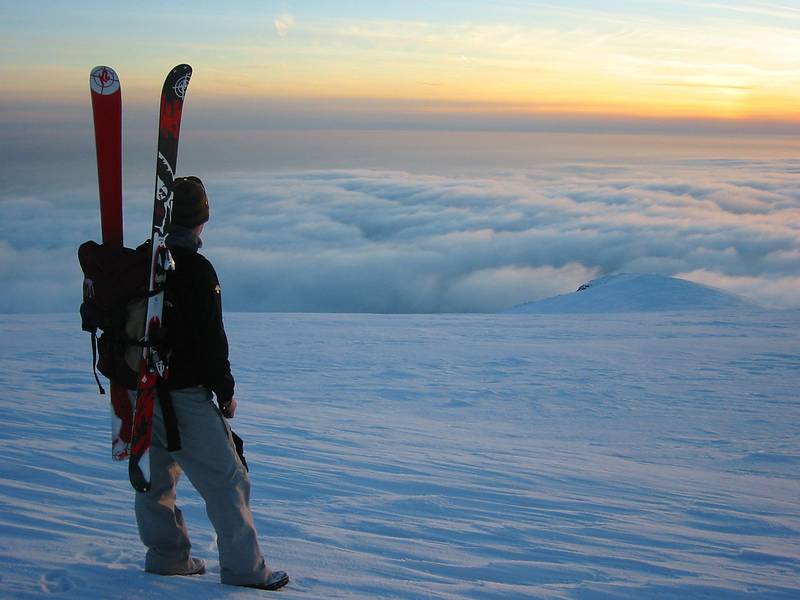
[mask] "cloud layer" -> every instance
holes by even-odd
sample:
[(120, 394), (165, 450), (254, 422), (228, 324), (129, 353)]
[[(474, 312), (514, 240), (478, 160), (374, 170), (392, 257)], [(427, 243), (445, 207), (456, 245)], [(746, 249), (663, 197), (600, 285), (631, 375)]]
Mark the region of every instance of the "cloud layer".
[[(486, 312), (572, 290), (595, 275), (627, 271), (676, 275), (736, 292), (769, 307), (800, 307), (800, 192), (797, 185), (800, 161), (699, 160), (641, 165), (586, 163), (501, 172), (479, 177), (432, 176), (393, 171), (326, 170), (239, 177), (204, 177), (211, 197), (212, 217), (204, 236), (205, 250), (221, 276), (226, 309), (248, 311), (436, 312)], [(4, 283), (0, 304), (1, 312), (73, 311), (79, 301), (80, 275), (74, 253), (79, 242), (96, 236), (97, 218), (94, 204), (84, 199), (42, 194), (34, 197), (4, 197), (0, 203), (0, 270)], [(147, 232), (146, 217), (128, 220), (128, 230)], [(145, 215), (146, 203), (135, 209)]]

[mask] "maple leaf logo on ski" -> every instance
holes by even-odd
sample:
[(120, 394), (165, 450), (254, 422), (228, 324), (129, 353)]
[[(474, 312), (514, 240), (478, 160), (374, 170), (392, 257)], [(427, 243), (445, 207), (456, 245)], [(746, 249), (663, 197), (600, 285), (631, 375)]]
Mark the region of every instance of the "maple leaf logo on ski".
[(109, 67), (105, 66), (99, 66), (91, 71), (90, 79), (91, 89), (96, 93), (103, 95), (109, 95), (117, 92), (120, 88), (120, 81), (115, 71)]

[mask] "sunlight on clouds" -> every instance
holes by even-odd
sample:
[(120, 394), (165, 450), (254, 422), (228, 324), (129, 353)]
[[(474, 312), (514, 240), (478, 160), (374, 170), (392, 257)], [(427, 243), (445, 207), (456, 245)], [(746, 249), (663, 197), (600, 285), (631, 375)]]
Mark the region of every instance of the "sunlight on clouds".
[[(196, 69), (193, 97), (295, 102), (312, 100), (322, 103), (321, 111), (335, 115), (348, 109), (341, 104), (323, 105), (332, 99), (358, 107), (358, 102), (387, 101), (406, 115), (491, 114), (525, 117), (587, 116), (654, 118), (707, 118), (743, 121), (798, 122), (796, 106), (800, 105), (800, 37), (786, 9), (760, 5), (786, 18), (748, 19), (747, 6), (684, 2), (685, 13), (663, 9), (669, 15), (645, 16), (623, 8), (589, 9), (566, 5), (500, 7), (485, 11), (485, 20), (453, 17), (437, 20), (423, 10), (417, 19), (401, 19), (396, 11), (378, 10), (370, 18), (345, 9), (331, 17), (307, 9), (278, 13), (262, 8), (252, 11), (198, 11), (192, 18), (193, 26), (207, 34), (181, 44), (167, 53), (191, 62)], [(84, 48), (78, 61), (31, 65), (25, 60), (0, 64), (0, 87), (5, 97), (18, 101), (40, 97), (42, 80), (64, 100), (85, 103), (86, 71), (97, 60)], [(134, 56), (122, 49), (110, 55), (123, 78), (126, 102), (150, 101), (165, 67), (156, 43), (149, 52)], [(30, 43), (20, 34), (10, 33), (13, 46)], [(55, 33), (50, 43), (67, 43), (62, 33)], [(374, 112), (389, 112), (391, 107), (373, 104)]]
[[(487, 105), (499, 111), (624, 114), (641, 116), (782, 117), (793, 117), (799, 94), (800, 39), (794, 31), (727, 23), (711, 29), (701, 26), (641, 22), (623, 23), (610, 33), (589, 27), (565, 30), (525, 25), (342, 20), (331, 23), (309, 22), (297, 27), (288, 66), (293, 76), (266, 80), (260, 92), (286, 95), (438, 100)], [(276, 20), (276, 27), (283, 36), (291, 23)]]
[(678, 277), (734, 293), (748, 299), (757, 299), (762, 306), (774, 308), (782, 308), (793, 305), (787, 299), (796, 297), (800, 288), (800, 276), (773, 276), (769, 277), (733, 276), (704, 269), (699, 269), (689, 272), (676, 274)]
[(277, 32), (279, 36), (283, 38), (287, 37), (290, 29), (294, 26), (295, 22), (294, 17), (288, 14), (282, 14), (275, 17), (274, 21), (274, 25)]
[[(208, 230), (208, 252), (219, 258), (220, 269), (227, 273), (228, 289), (240, 290), (233, 304), (272, 310), (364, 310), (372, 312), (496, 311), (526, 300), (572, 291), (593, 276), (627, 270), (664, 274), (708, 272), (724, 275), (720, 287), (742, 292), (750, 299), (769, 306), (798, 306), (797, 255), (800, 237), (791, 225), (800, 215), (793, 191), (792, 163), (768, 165), (757, 161), (730, 171), (727, 164), (699, 161), (678, 166), (665, 164), (634, 168), (586, 165), (519, 172), (498, 178), (454, 178), (371, 171), (318, 171), (248, 179), (220, 192), (238, 208)], [(755, 284), (740, 291), (739, 277), (765, 282), (763, 295)], [(715, 199), (735, 192), (741, 197), (732, 209)], [(253, 282), (251, 272), (263, 272), (263, 278)], [(755, 204), (741, 200), (762, 197)]]
[(532, 267), (506, 266), (484, 269), (473, 272), (454, 282), (447, 290), (444, 301), (456, 312), (479, 312), (496, 301), (497, 291), (501, 288), (508, 299), (509, 306), (523, 303), (534, 297), (539, 298), (552, 296), (576, 290), (576, 282), (586, 282), (597, 276), (597, 269), (588, 268), (578, 263), (571, 263), (562, 267)]
[[(384, 170), (311, 170), (231, 177), (231, 173), (203, 176), (211, 199), (212, 219), (204, 232), (204, 253), (213, 261), (223, 282), (226, 307), (236, 311), (357, 312), (494, 312), (527, 301), (572, 291), (595, 276), (628, 271), (682, 276), (732, 291), (768, 307), (800, 308), (800, 198), (796, 192), (796, 159), (767, 161), (725, 160), (655, 161), (635, 165), (586, 162), (548, 165), (479, 176), (426, 175)], [(96, 198), (10, 198), (8, 193), (0, 206), (0, 271), (7, 293), (0, 300), (0, 311), (71, 310), (81, 287), (75, 252), (78, 243), (97, 234)], [(142, 221), (128, 230), (145, 231), (144, 210)], [(41, 221), (42, 206), (55, 218)]]

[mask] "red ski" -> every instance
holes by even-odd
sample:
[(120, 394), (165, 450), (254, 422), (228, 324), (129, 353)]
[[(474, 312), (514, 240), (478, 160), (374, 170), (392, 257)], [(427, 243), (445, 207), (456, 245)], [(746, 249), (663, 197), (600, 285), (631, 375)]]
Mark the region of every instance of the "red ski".
[(174, 262), (166, 245), (167, 227), (170, 222), (182, 109), (192, 71), (189, 65), (184, 64), (175, 67), (165, 79), (161, 97), (155, 191), (151, 238), (152, 257), (149, 280), (149, 293), (143, 351), (134, 417), (133, 437), (129, 462), (129, 477), (132, 485), (137, 491), (144, 492), (150, 489), (149, 452), (152, 434), (152, 420), (155, 401), (159, 397), (164, 413), (168, 412), (162, 395), (158, 394), (159, 386), (165, 391), (163, 384), (168, 378), (168, 351), (160, 346), (161, 321), (163, 312), (164, 286), (167, 271), (174, 269)]
[(102, 233), (102, 243), (118, 246), (123, 246), (122, 192), (121, 145), (121, 92), (120, 81), (115, 71), (106, 65), (93, 68), (90, 75), (90, 86), (95, 133)]
[[(95, 135), (102, 238), (103, 244), (116, 247), (123, 247), (122, 187), (121, 146), (122, 123), (121, 118), (121, 88), (119, 78), (114, 70), (107, 66), (99, 66), (92, 69), (89, 78)], [(110, 386), (112, 427), (112, 459), (120, 461), (126, 459), (129, 454), (131, 439), (133, 412), (127, 389), (119, 384), (112, 382)]]

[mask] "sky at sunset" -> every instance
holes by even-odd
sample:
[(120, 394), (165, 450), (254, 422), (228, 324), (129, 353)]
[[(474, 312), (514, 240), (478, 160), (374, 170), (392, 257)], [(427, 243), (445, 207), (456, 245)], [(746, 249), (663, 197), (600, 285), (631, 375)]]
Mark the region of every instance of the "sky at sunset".
[[(70, 310), (74, 246), (97, 233), (97, 198), (88, 73), (97, 64), (113, 66), (122, 78), (126, 241), (145, 235), (152, 193), (158, 94), (164, 76), (173, 65), (189, 62), (194, 71), (183, 119), (178, 171), (204, 175), (220, 229), (209, 226), (206, 253), (229, 272), (228, 303), (237, 309), (404, 312), (489, 311), (574, 288), (586, 278), (629, 269), (685, 276), (739, 293), (768, 306), (800, 306), (800, 208), (797, 181), (800, 164), (800, 5), (786, 1), (521, 1), (351, 2), (351, 1), (266, 2), (0, 2), (0, 275), (19, 286), (0, 301), (0, 311)], [(28, 227), (41, 214), (60, 215), (42, 230)], [(52, 286), (51, 301), (40, 301), (42, 280)], [(21, 260), (42, 266), (34, 275), (18, 266)], [(246, 269), (235, 259), (245, 253), (251, 262)], [(258, 284), (247, 281), (252, 272), (264, 275)]]
[(157, 2), (3, 2), (1, 75), (5, 122), (24, 115), (24, 102), (63, 107), (85, 102), (85, 76), (89, 67), (102, 61), (116, 67), (123, 79), (127, 103), (147, 103), (163, 72), (178, 61), (191, 62), (196, 71), (193, 94), (217, 106), (224, 99), (242, 104), (290, 101), (299, 115), (325, 109), (327, 126), (352, 126), (352, 112), (369, 113), (364, 127), (385, 125), (401, 116), (430, 126), (432, 117), (442, 117), (452, 128), (482, 128), (510, 118), (518, 128), (543, 117), (610, 119), (667, 119), (706, 119), (731, 121), (745, 129), (755, 121), (796, 126), (800, 91), (800, 7), (788, 2), (700, 1), (622, 1), (600, 4), (586, 0), (530, 1), (349, 2), (320, 0), (299, 2)]

